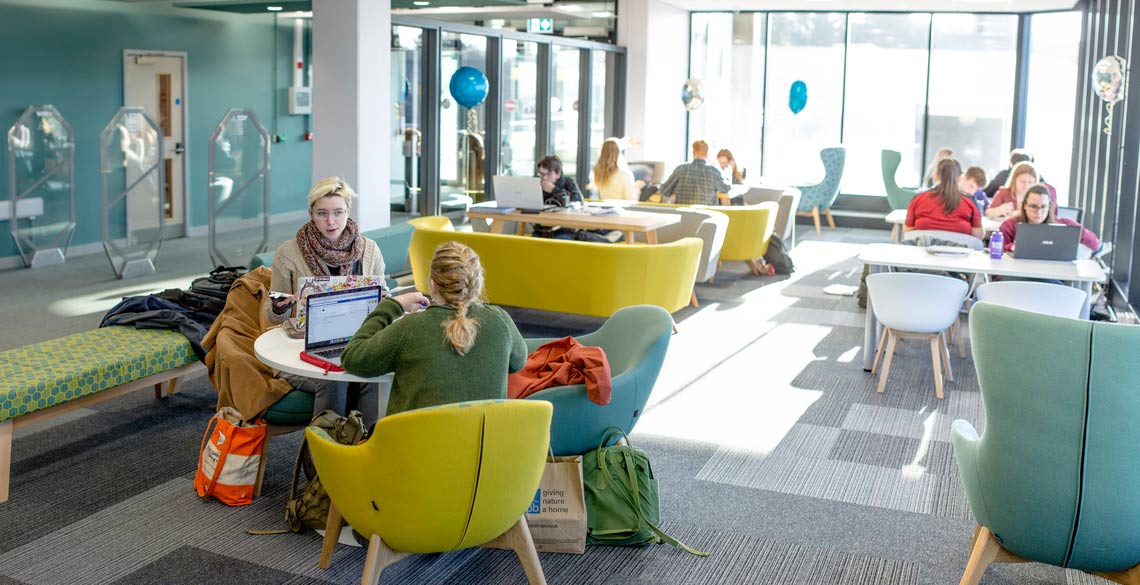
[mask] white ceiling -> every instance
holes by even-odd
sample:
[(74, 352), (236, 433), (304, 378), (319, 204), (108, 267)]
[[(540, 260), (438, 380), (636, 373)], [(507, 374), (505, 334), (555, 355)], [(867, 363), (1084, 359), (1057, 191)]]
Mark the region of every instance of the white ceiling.
[(758, 11), (781, 10), (816, 11), (869, 11), (942, 12), (1036, 12), (1073, 9), (1078, 0), (853, 0), (662, 0), (667, 3), (686, 10), (695, 11)]

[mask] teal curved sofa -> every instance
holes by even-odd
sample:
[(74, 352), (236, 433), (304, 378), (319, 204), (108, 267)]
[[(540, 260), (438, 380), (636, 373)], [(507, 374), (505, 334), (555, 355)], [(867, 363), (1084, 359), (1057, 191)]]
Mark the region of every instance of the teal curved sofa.
[[(578, 455), (597, 448), (607, 428), (617, 426), (627, 433), (632, 432), (652, 391), (661, 369), (672, 332), (673, 320), (668, 312), (656, 305), (638, 305), (619, 309), (597, 331), (575, 338), (584, 345), (603, 347), (611, 368), (612, 394), (610, 404), (603, 406), (590, 402), (583, 384), (551, 388), (531, 395), (525, 399), (549, 401), (554, 405), (550, 445), (555, 456)], [(552, 339), (526, 339), (528, 353)]]
[[(979, 526), (963, 583), (977, 583), (995, 556), (1000, 560), (1029, 560), (1098, 574), (1119, 582), (1136, 583), (1140, 573), (1140, 468), (1135, 457), (1140, 440), (1140, 371), (1135, 367), (1140, 341), (1140, 327), (1066, 319), (981, 302), (974, 305), (969, 318), (971, 343), (986, 417), (984, 432), (980, 436), (967, 421), (953, 422), (952, 439), (958, 469), (971, 510)], [(1026, 366), (1010, 368), (1011, 358)]]
[(907, 209), (911, 201), (917, 195), (918, 190), (899, 187), (896, 181), (897, 170), (901, 163), (901, 152), (883, 149), (881, 153), (881, 161), (883, 180), (888, 204), (892, 210)]
[(821, 212), (825, 213), (830, 227), (835, 229), (835, 223), (830, 211), (839, 194), (840, 185), (845, 166), (846, 148), (841, 146), (822, 149), (819, 154), (825, 170), (825, 177), (820, 183), (813, 185), (797, 186), (801, 193), (801, 197), (797, 208), (797, 216), (812, 216), (816, 233), (821, 233), (820, 216)]

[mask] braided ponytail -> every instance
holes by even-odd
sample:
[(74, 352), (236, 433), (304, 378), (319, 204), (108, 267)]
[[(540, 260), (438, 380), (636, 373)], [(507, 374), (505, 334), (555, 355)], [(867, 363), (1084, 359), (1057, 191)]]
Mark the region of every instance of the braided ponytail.
[(468, 315), (470, 306), (479, 300), (483, 292), (484, 274), (478, 255), (468, 247), (460, 243), (452, 241), (441, 244), (435, 251), (431, 264), (431, 279), (435, 284), (435, 290), (444, 302), (456, 309), (455, 316), (443, 322), (445, 338), (459, 355), (465, 355), (474, 344), (477, 335), (478, 321)]

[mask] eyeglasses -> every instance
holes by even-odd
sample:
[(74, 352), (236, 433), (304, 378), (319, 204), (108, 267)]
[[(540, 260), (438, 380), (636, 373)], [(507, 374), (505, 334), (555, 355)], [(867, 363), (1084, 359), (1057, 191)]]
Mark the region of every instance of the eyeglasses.
[(346, 209), (336, 209), (331, 212), (324, 210), (318, 210), (313, 212), (314, 217), (323, 220), (327, 220), (331, 215), (334, 219), (339, 220), (343, 219), (348, 213)]
[(539, 169), (538, 174), (541, 178), (551, 177), (555, 175), (554, 171), (543, 169)]
[(1048, 210), (1051, 206), (1048, 204), (1044, 204), (1040, 205), (1025, 205), (1026, 210), (1037, 211)]

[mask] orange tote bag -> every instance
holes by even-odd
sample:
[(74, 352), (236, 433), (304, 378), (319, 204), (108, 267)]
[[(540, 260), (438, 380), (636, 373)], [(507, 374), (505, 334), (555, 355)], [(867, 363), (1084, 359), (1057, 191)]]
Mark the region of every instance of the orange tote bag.
[(231, 407), (224, 407), (211, 418), (203, 438), (194, 485), (199, 496), (213, 496), (226, 505), (241, 506), (250, 504), (255, 492), (259, 471), (263, 458), (268, 426), (259, 421), (252, 424), (244, 422), (239, 412)]

